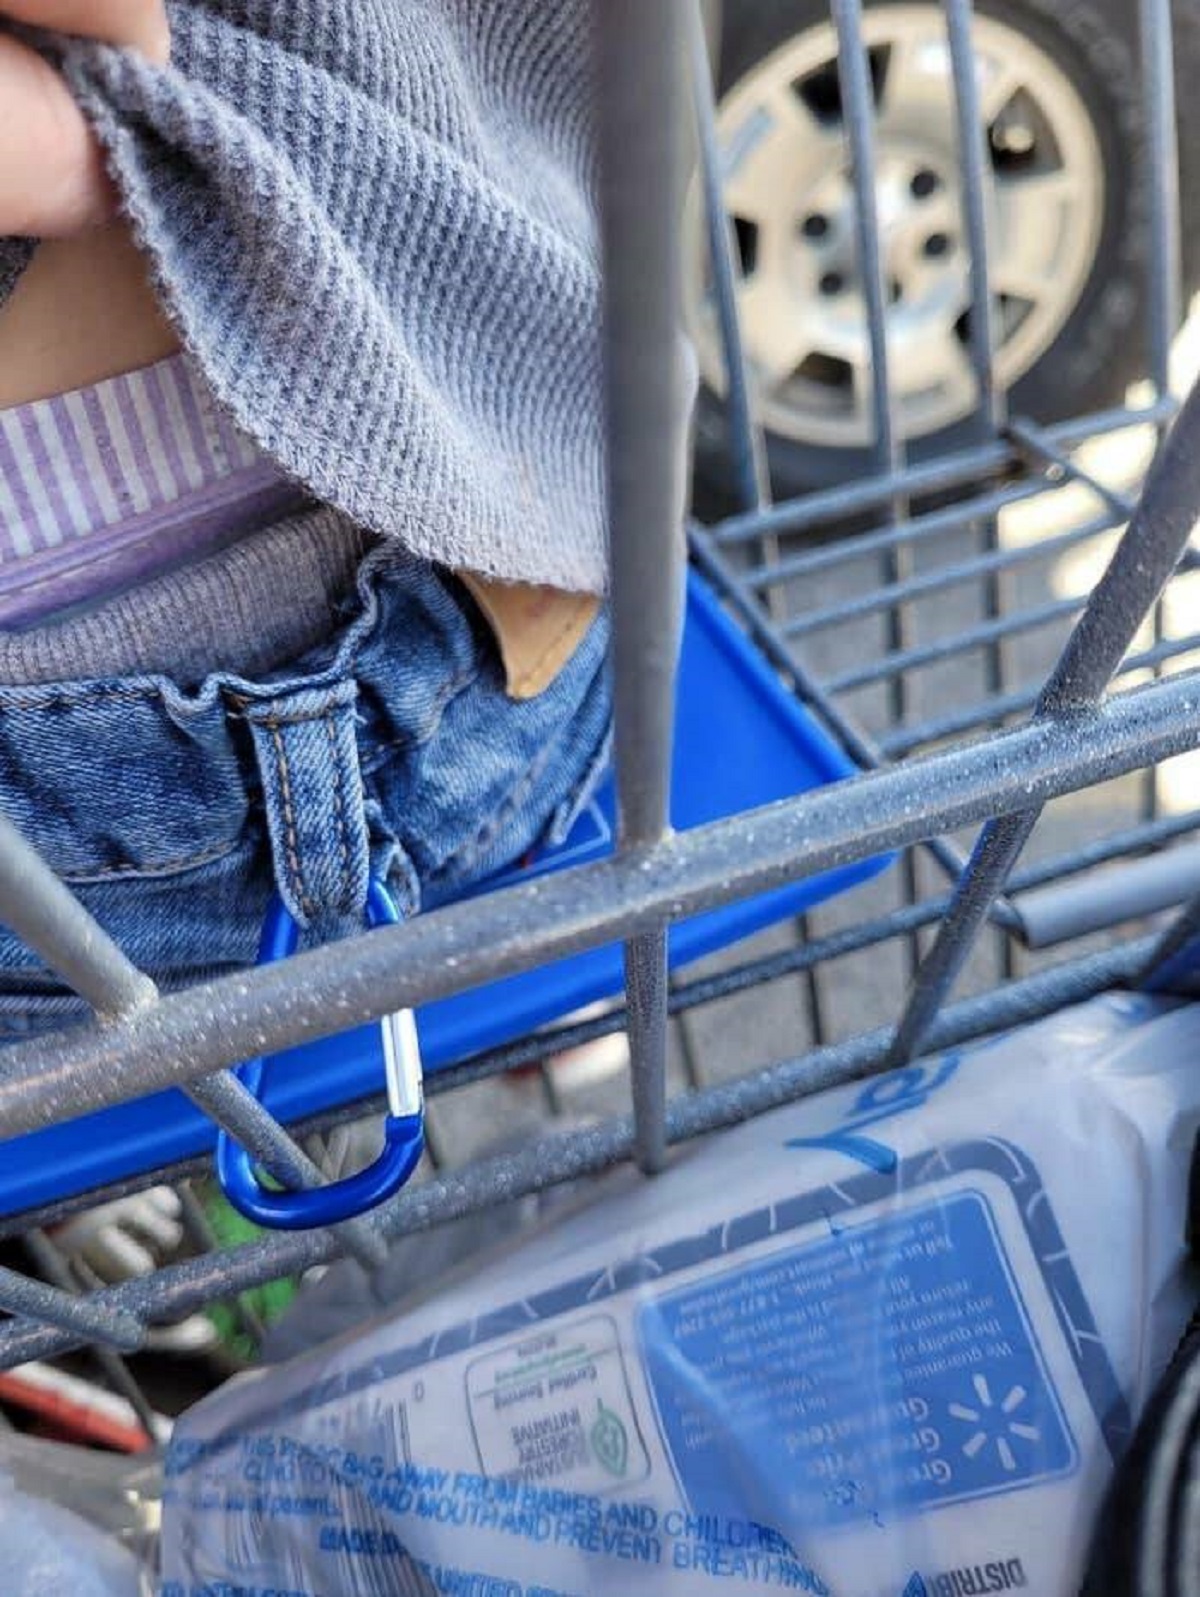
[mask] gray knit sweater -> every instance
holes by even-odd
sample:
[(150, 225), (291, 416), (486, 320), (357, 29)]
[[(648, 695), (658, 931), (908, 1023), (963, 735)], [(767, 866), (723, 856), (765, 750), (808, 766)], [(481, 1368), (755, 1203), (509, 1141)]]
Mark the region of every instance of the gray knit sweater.
[[(99, 133), (136, 231), (153, 259), (164, 303), (214, 391), (259, 444), (322, 499), (429, 559), (498, 577), (599, 592), (605, 581), (603, 414), (599, 332), (599, 263), (587, 0), (174, 0), (172, 67), (163, 70), (115, 49), (73, 40), (62, 49), (67, 80)], [(18, 268), (22, 245), (0, 243), (0, 298)]]

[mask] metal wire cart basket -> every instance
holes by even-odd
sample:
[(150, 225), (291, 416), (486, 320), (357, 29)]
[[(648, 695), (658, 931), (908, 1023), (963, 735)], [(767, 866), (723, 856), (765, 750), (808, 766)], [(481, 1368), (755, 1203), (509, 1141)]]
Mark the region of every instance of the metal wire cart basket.
[[(995, 210), (984, 91), (973, 67), (971, 0), (944, 0), (945, 48), (952, 71), (959, 219), (969, 267), (962, 351), (975, 402), (969, 438), (951, 450), (909, 460), (889, 374), (893, 288), (877, 195), (877, 79), (860, 0), (833, 0), (838, 98), (827, 136), (841, 140), (854, 200), (851, 256), (868, 342), (869, 469), (847, 481), (772, 503), (760, 422), (764, 373), (743, 355), (745, 244), (722, 199), (729, 152), (721, 146), (700, 13), (683, 0), (606, 0), (600, 11), (615, 646), (617, 845), (610, 857), (499, 887), (479, 898), (186, 991), (158, 994), (7, 822), (0, 820), (0, 915), (96, 1013), (93, 1025), (9, 1048), (0, 1071), (0, 1136), (15, 1140), (175, 1085), (288, 1187), (321, 1183), (310, 1136), (378, 1107), (358, 1093), (284, 1127), (227, 1070), (246, 1057), (288, 1049), (593, 949), (623, 944), (626, 1000), (447, 1062), (425, 1081), (440, 1168), (361, 1220), (213, 1248), (192, 1205), (193, 1253), (135, 1281), (82, 1291), (46, 1233), (66, 1216), (154, 1183), (186, 1184), (209, 1163), (194, 1153), (79, 1187), (50, 1180), (36, 1202), (10, 1202), (2, 1226), (30, 1268), (0, 1270), (0, 1366), (92, 1348), (104, 1380), (148, 1411), (124, 1357), (144, 1345), (151, 1327), (350, 1252), (370, 1265), (393, 1239), (631, 1160), (651, 1177), (679, 1145), (808, 1093), (1030, 1020), (1110, 987), (1147, 982), (1200, 926), (1200, 853), (1185, 757), (1200, 743), (1192, 526), (1200, 513), (1200, 395), (1172, 399), (1170, 349), (1182, 320), (1172, 20), (1169, 0), (1140, 0), (1141, 141), (1133, 152), (1146, 202), (1144, 325), (1130, 326), (1149, 376), (1135, 404), (1046, 424), (1007, 410), (995, 363), (1002, 306), (989, 277)], [(762, 682), (786, 691), (837, 754), (822, 783), (757, 809), (673, 832), (669, 798), (682, 547), (672, 514), (687, 432), (680, 401), (683, 217), (709, 239), (704, 311), (720, 351), (719, 377), (734, 505), (687, 534), (691, 563), (722, 618), (752, 644)], [(455, 1105), (540, 1069), (547, 1124), (517, 1152), (463, 1159), (452, 1146)], [(669, 925), (843, 870), (840, 896), (777, 898), (773, 924), (747, 940), (667, 970)], [(554, 1126), (554, 1111), (570, 1106), (549, 1061), (577, 1045), (626, 1032), (629, 1072), (597, 1100), (607, 1113), (581, 1130)]]

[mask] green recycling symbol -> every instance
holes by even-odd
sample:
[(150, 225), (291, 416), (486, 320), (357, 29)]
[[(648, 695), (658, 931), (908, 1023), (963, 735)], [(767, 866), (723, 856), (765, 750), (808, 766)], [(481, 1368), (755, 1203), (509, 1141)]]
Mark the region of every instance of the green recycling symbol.
[(590, 1431), (591, 1444), (596, 1457), (605, 1469), (614, 1476), (619, 1478), (625, 1475), (628, 1463), (628, 1442), (625, 1428), (618, 1414), (607, 1408), (599, 1398), (597, 1404), (598, 1412)]

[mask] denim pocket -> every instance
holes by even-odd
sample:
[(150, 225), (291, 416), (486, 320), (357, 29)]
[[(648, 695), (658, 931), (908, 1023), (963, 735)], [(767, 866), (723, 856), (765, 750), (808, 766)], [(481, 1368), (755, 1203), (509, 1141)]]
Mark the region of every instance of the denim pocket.
[[(262, 831), (252, 816), (245, 833), (233, 849), (178, 870), (128, 877), (113, 877), (76, 884), (74, 890), (81, 903), (135, 964), (167, 987), (181, 986), (253, 963), (272, 883)], [(15, 935), (0, 928), (0, 1002), (6, 1006), (7, 1018), (0, 1013), (0, 1030), (26, 1002), (30, 1016), (44, 1016), (67, 997), (62, 984)]]

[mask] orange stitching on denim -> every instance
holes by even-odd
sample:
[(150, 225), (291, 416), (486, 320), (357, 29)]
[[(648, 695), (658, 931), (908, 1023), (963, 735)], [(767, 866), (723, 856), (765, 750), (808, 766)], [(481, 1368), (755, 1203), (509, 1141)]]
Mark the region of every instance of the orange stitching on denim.
[(311, 919), (315, 917), (315, 908), (308, 894), (301, 870), (297, 842), (297, 834), (292, 803), (290, 773), (284, 742), (277, 725), (271, 728), (279, 771), (280, 790), (285, 818), (285, 853), (300, 906), (306, 918)]
[(198, 868), (232, 854), (240, 846), (240, 838), (234, 838), (199, 853), (148, 864), (125, 863), (120, 865), (107, 866), (88, 871), (73, 871), (65, 869), (59, 873), (65, 882), (84, 885), (107, 878), (123, 876), (153, 876)]
[(326, 716), (325, 723), (330, 749), (332, 769), (333, 803), (338, 832), (342, 866), (343, 889), (339, 901), (339, 908), (346, 910), (353, 908), (349, 838), (346, 814), (342, 798), (342, 763), (339, 753), (336, 733), (332, 717)]
[(289, 715), (257, 715), (252, 712), (246, 717), (252, 724), (264, 726), (272, 730), (283, 727), (309, 724), (328, 719), (329, 711), (327, 707), (318, 711), (308, 712), (299, 712)]

